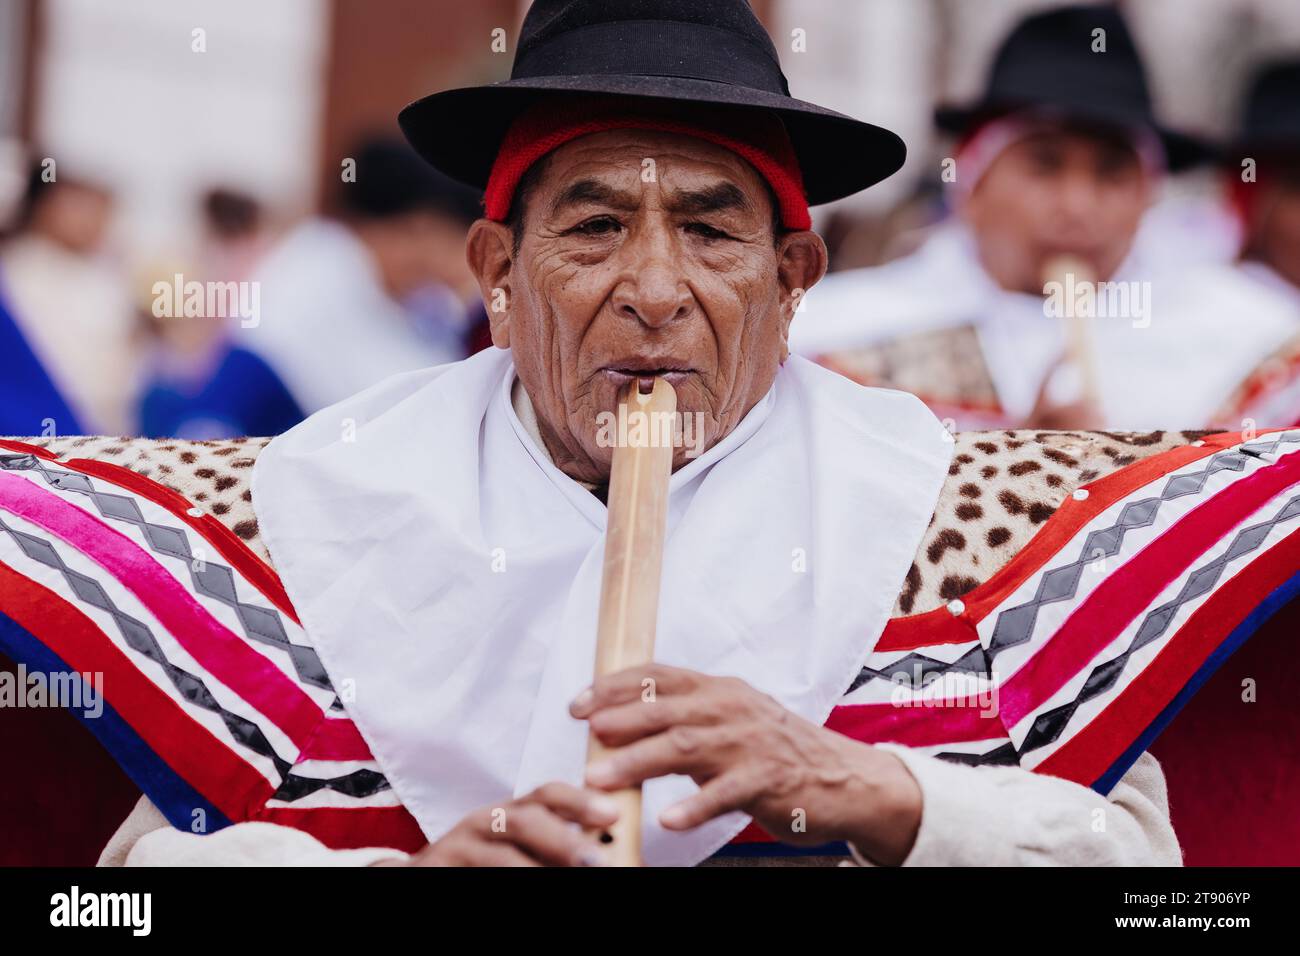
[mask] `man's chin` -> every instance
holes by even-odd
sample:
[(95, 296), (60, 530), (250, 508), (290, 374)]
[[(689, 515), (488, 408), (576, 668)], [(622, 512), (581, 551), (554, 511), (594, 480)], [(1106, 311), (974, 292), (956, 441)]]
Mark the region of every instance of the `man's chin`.
[(673, 466), (675, 470), (702, 454), (713, 442), (714, 423), (709, 414), (694, 410), (706, 406), (698, 375), (692, 373), (684, 379), (677, 391), (677, 413), (659, 418), (646, 418), (633, 403), (625, 414), (619, 414), (618, 396), (626, 383), (599, 381), (595, 383), (591, 393), (590, 418), (584, 416), (583, 445), (589, 459), (607, 474), (612, 462), (614, 449), (624, 446), (648, 444), (654, 447), (674, 447)]

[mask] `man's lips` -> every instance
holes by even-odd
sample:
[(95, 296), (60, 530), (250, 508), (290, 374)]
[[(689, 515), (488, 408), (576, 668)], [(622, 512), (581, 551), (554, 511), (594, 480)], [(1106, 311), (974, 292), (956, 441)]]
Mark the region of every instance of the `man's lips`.
[(679, 365), (669, 364), (660, 365), (649, 363), (636, 362), (606, 366), (600, 372), (618, 389), (622, 389), (629, 381), (638, 380), (642, 391), (647, 391), (653, 387), (653, 378), (661, 377), (676, 388), (694, 373), (693, 369)]

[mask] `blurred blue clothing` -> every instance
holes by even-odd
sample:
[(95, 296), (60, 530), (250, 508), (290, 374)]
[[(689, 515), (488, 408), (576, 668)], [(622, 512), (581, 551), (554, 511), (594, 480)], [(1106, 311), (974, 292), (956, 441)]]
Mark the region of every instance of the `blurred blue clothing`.
[(142, 394), (139, 411), (141, 433), (145, 436), (159, 438), (209, 439), (254, 436), (275, 436), (304, 419), (303, 411), (275, 372), (257, 355), (240, 347), (225, 346), (211, 374), (198, 377), (155, 372)]
[(31, 436), (81, 433), (81, 427), (67, 402), (33, 351), (14, 320), (0, 290), (0, 435), (15, 436)]

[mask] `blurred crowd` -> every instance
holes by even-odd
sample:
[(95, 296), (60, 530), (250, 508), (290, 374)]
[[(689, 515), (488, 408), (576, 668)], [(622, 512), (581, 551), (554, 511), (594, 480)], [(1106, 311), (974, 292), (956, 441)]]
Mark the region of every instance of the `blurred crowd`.
[[(1258, 63), (1245, 88), (1232, 131), (1216, 142), (1169, 127), (1153, 104), (1143, 59), (1124, 18), (1114, 7), (1087, 5), (1034, 13), (1017, 24), (998, 49), (983, 90), (970, 102), (939, 107), (934, 121), (954, 139), (951, 157), (943, 160), (923, 228), (899, 235), (900, 255), (891, 263), (834, 273), (809, 293), (792, 331), (793, 347), (859, 382), (901, 388), (921, 396), (952, 428), (1093, 428), (1126, 430), (1285, 427), (1299, 422), (1300, 316), (1300, 56)], [(1195, 176), (1198, 190), (1177, 189)]]
[(54, 173), (45, 161), (32, 162), (25, 193), (0, 251), (0, 326), (4, 327), (7, 381), (0, 410), (0, 432), (11, 434), (130, 434), (197, 439), (280, 433), (315, 411), (395, 373), (460, 359), (488, 343), (485, 312), (464, 259), (464, 231), (478, 214), (478, 195), (429, 168), (404, 143), (375, 137), (350, 150), (351, 172), (341, 180), (329, 214), (277, 227), (254, 198), (226, 188), (213, 188), (199, 199), (203, 238), (191, 260), (154, 265), (142, 275), (123, 275), (105, 249), (115, 198), (106, 186)]
[[(1029, 15), (1004, 38), (979, 97), (938, 111), (934, 121), (952, 145), (946, 156), (888, 216), (871, 266), (837, 270), (807, 296), (793, 329), (793, 348), (859, 381), (917, 392), (953, 427), (1239, 428), (1262, 392), (1288, 395), (1300, 331), (1300, 52), (1254, 65), (1229, 135), (1211, 144), (1166, 127), (1151, 101), (1141, 57), (1117, 11), (1092, 7)], [(464, 233), (481, 209), (477, 193), (432, 171), (397, 139), (378, 135), (352, 145), (318, 215), (287, 222), (237, 187), (216, 184), (194, 200), (202, 226), (201, 243), (170, 261), (125, 268), (109, 249), (116, 198), (111, 187), (65, 171), (33, 146), (25, 188), (0, 238), (0, 435), (129, 434), (196, 439), (280, 433), (307, 415), (395, 373), (459, 359), (489, 345), (485, 308), (464, 259)], [(842, 213), (821, 221), (834, 266), (857, 260)], [(1300, 397), (1293, 407), (1273, 400), (1264, 426), (1300, 422)], [(1078, 43), (1103, 23), (1102, 49)], [(1190, 175), (1198, 189), (1175, 188)]]

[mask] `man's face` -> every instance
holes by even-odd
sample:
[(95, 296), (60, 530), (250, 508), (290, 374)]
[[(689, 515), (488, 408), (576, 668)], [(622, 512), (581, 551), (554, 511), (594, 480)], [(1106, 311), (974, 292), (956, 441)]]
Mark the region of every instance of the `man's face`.
[(452, 219), (430, 210), (413, 210), (399, 215), (358, 223), (354, 229), (371, 252), (382, 283), (389, 295), (400, 300), (435, 281), (463, 293), (467, 286), (463, 255), (465, 227)]
[[(471, 233), (469, 253), (492, 318), (494, 343), (512, 350), (518, 374), (536, 409), (543, 436), (558, 465), (574, 477), (598, 482), (607, 479), (612, 449), (598, 443), (598, 413), (615, 411), (621, 388), (641, 376), (662, 375), (675, 387), (680, 413), (703, 413), (703, 448), (725, 437), (769, 389), (786, 352), (786, 338), (798, 296), (824, 274), (826, 255), (821, 239), (809, 231), (774, 236), (772, 203), (766, 183), (751, 166), (730, 151), (693, 138), (654, 131), (616, 130), (579, 138), (550, 154), (525, 204), (522, 241), (516, 255), (507, 226), (480, 220)], [(495, 289), (503, 292), (505, 311), (493, 312)], [(677, 450), (675, 467), (685, 462), (685, 449)]]
[(1293, 284), (1300, 287), (1300, 167), (1300, 157), (1292, 156), (1278, 163), (1275, 175), (1261, 180), (1260, 187), (1264, 191), (1259, 200), (1260, 213), (1253, 235), (1248, 237), (1249, 255), (1264, 262)]
[(37, 208), (32, 222), (35, 229), (75, 253), (86, 255), (96, 254), (102, 246), (110, 224), (113, 210), (113, 200), (108, 193), (98, 188), (80, 183), (68, 182), (57, 185)]
[(962, 214), (973, 230), (984, 267), (1003, 289), (1041, 294), (1044, 283), (1043, 268), (1061, 254), (1079, 257), (1093, 266), (1099, 279), (1108, 279), (1125, 259), (1150, 199), (1152, 185), (1133, 148), (1120, 137), (1063, 130), (1044, 130), (1012, 144), (994, 160), (973, 192)]

